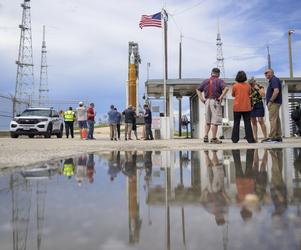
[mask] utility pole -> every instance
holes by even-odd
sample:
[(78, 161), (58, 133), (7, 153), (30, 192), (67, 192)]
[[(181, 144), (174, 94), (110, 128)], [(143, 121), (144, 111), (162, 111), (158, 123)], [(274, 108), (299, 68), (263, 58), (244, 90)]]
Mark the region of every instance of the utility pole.
[(168, 16), (164, 8), (161, 12), (161, 17), (163, 24), (163, 46), (164, 64), (163, 86), (164, 96), (164, 117), (167, 117), (168, 106), (167, 103), (167, 88), (168, 70), (168, 55), (167, 50), (168, 52), (167, 44), (168, 46), (167, 37), (167, 28), (168, 30), (167, 22)]
[(182, 79), (182, 38), (183, 36), (181, 32), (180, 36), (179, 51), (179, 79)]
[(48, 104), (49, 100), (49, 96), (48, 95), (49, 91), (48, 84), (48, 74), (47, 55), (46, 45), (45, 34), (45, 26), (43, 26), (43, 38), (41, 54), (41, 58), (40, 75), (39, 95), (39, 106)]
[[(179, 51), (179, 79), (182, 79), (182, 37), (183, 37), (181, 32), (180, 36)], [(177, 98), (179, 102), (179, 118), (178, 116), (179, 122), (179, 135), (181, 138), (182, 134), (181, 118), (182, 116), (182, 96), (180, 96)]]
[(13, 104), (13, 116), (15, 116), (17, 112), (21, 112), (21, 102), (26, 100), (28, 101), (28, 105), (32, 105), (32, 101), (34, 94), (34, 72), (33, 68), (34, 66), (33, 62), (32, 41), (31, 21), (30, 6), (30, 0), (26, 0), (21, 4), (22, 10), (23, 8), (22, 15), (22, 24), (19, 25), (20, 30), (21, 30), (18, 56), (18, 60), (16, 61), (17, 67), (17, 74), (16, 79), (15, 92)]
[(271, 63), (270, 48), (268, 44), (267, 47), (267, 55), (268, 67), (270, 70), (271, 66), (272, 68)]
[(219, 68), (221, 73), (222, 74), (220, 74), (222, 78), (225, 78), (225, 75), (224, 60), (222, 46), (223, 43), (222, 43), (220, 31), (220, 23), (218, 19), (218, 30), (216, 42), (217, 48), (217, 68)]
[(289, 63), (290, 77), (292, 80), (293, 76), (293, 70), (292, 55), (291, 37), (291, 35), (296, 31), (292, 29), (291, 29), (289, 30), (288, 31), (288, 41), (289, 57)]

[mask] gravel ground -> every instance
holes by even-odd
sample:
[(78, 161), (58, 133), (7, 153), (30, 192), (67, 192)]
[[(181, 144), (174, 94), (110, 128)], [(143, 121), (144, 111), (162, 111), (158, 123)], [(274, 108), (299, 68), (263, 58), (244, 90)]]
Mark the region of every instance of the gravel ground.
[(0, 138), (0, 169), (19, 167), (23, 167), (43, 162), (50, 160), (59, 159), (84, 153), (118, 150), (124, 151), (125, 150), (192, 150), (215, 149), (219, 150), (232, 149), (263, 148), (278, 148), (301, 147), (301, 139), (297, 138), (292, 138), (284, 139), (284, 143), (270, 144), (264, 144), (260, 143), (254, 144), (249, 144), (244, 141), (234, 144), (230, 140), (225, 140), (221, 145), (204, 144), (200, 139), (183, 139), (161, 140), (147, 141), (141, 140), (123, 141), (110, 141), (107, 134), (108, 133), (107, 129), (96, 130), (95, 136), (98, 140), (89, 140), (91, 141), (80, 140), (77, 134), (75, 139), (57, 139), (54, 137), (50, 139), (38, 138), (31, 139), (24, 137), (16, 139), (6, 138)]

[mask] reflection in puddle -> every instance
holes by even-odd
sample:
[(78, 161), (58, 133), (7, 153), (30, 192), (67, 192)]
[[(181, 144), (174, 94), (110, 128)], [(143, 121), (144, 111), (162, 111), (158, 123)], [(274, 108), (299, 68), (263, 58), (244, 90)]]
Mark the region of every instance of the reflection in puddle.
[(301, 153), (300, 149), (276, 149), (264, 150), (248, 149), (248, 150), (172, 152), (168, 151), (124, 152), (117, 151), (99, 154), (89, 154), (63, 160), (50, 162), (23, 172), (18, 172), (0, 177), (0, 231), (1, 249), (122, 249), (299, 249), (301, 237), (301, 212), (300, 205), (301, 191), (300, 187)]

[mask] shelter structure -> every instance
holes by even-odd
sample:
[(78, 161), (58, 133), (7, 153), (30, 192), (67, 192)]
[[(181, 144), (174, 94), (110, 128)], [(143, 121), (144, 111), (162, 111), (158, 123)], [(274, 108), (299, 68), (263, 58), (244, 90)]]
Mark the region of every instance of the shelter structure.
[[(188, 78), (184, 79), (167, 79), (167, 118), (164, 117), (155, 118), (156, 125), (154, 127), (155, 129), (160, 130), (160, 138), (167, 139), (173, 138), (175, 125), (174, 98), (179, 100), (183, 97), (189, 97), (190, 117), (190, 122), (191, 138), (202, 138), (204, 134), (205, 111), (205, 107), (196, 94), (196, 89), (204, 79), (200, 78)], [(281, 109), (281, 118), (283, 134), (286, 138), (294, 133), (294, 126), (290, 117), (290, 113), (295, 106), (301, 104), (301, 78), (294, 78), (292, 79), (284, 77), (282, 79), (282, 87), (283, 103)], [(226, 78), (225, 81), (229, 88), (230, 89), (225, 98), (223, 105), (223, 125), (219, 132), (220, 136), (224, 136), (226, 138), (230, 138), (233, 124), (233, 108), (232, 85), (234, 82), (234, 78)], [(147, 101), (151, 104), (153, 100), (163, 100), (164, 94), (163, 79), (150, 79), (145, 82), (145, 89)], [(265, 78), (257, 78), (258, 83), (267, 88), (268, 82)], [(269, 130), (269, 121), (268, 112), (267, 109), (265, 118), (267, 122), (267, 127)], [(241, 137), (244, 137), (244, 130), (242, 126)], [(163, 112), (160, 107), (160, 114), (163, 116)], [(159, 107), (154, 107), (157, 112)], [(181, 120), (179, 116), (179, 121)]]

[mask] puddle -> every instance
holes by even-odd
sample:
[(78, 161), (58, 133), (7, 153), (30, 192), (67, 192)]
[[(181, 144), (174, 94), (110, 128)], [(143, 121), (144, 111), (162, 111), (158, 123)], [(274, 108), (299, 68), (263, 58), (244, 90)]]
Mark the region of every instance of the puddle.
[(250, 150), (204, 151), (182, 151), (114, 152), (80, 155), (74, 158), (50, 162), (26, 171), (0, 176), (0, 233), (1, 249), (43, 250), (108, 249), (237, 249), (300, 249), (301, 237), (301, 149), (284, 149), (258, 150)]

